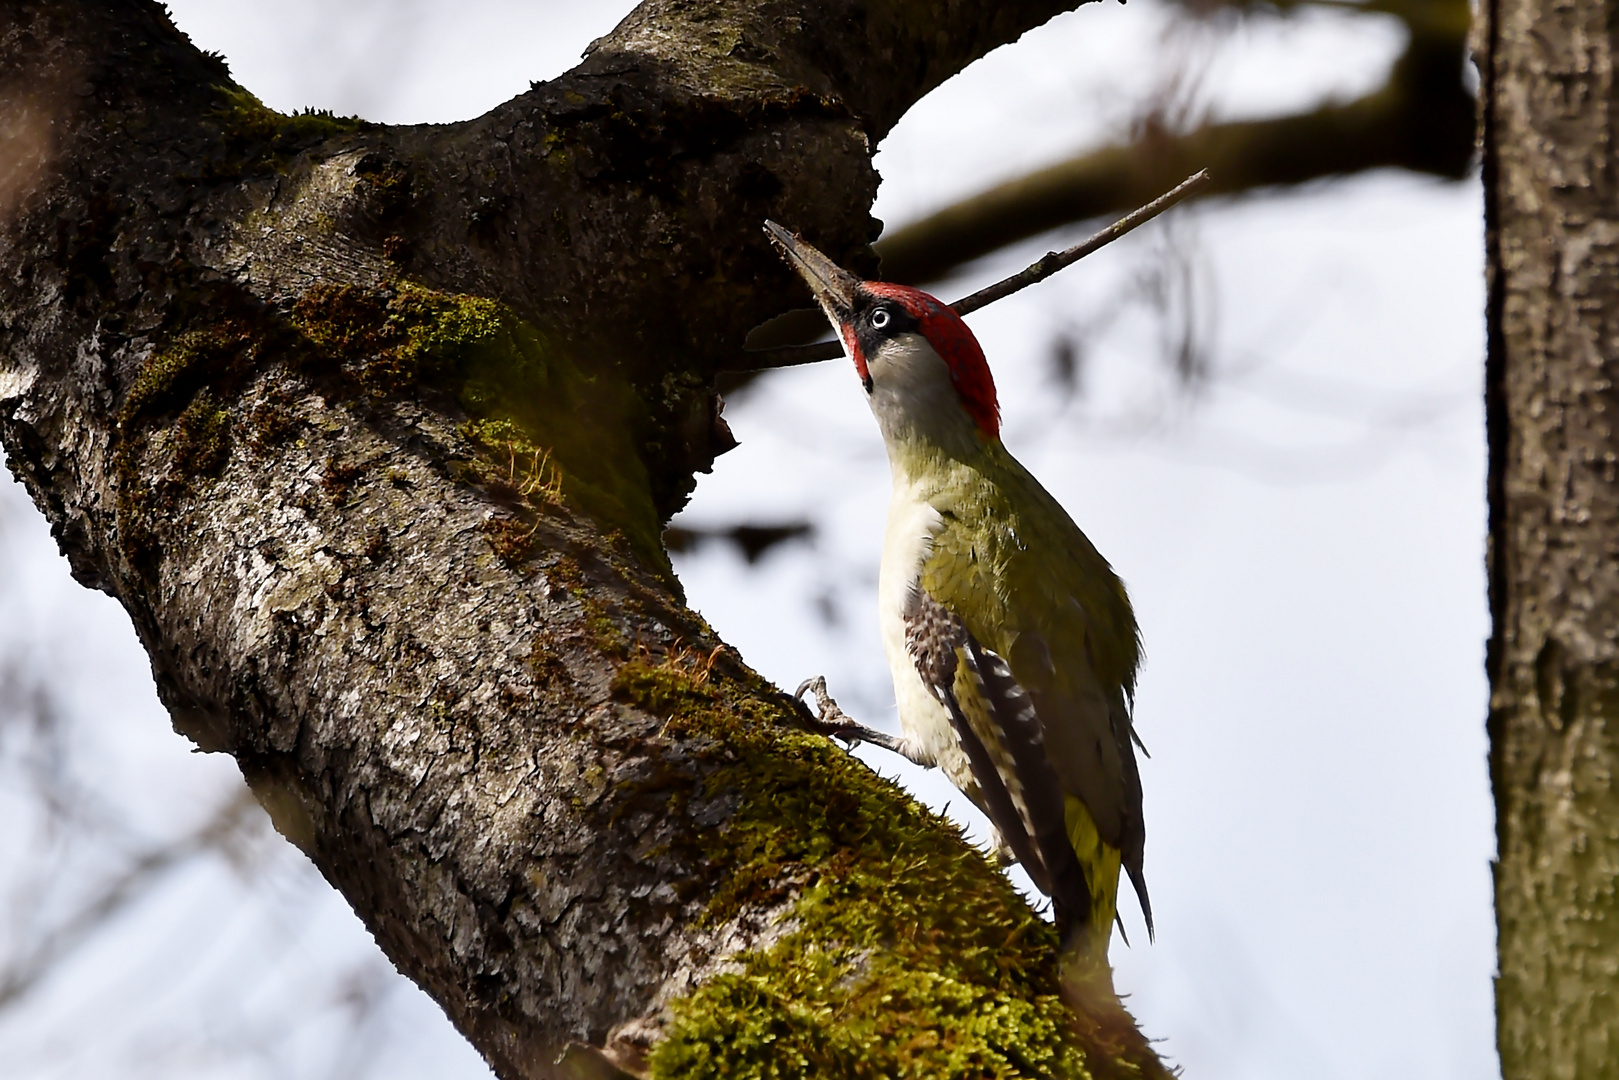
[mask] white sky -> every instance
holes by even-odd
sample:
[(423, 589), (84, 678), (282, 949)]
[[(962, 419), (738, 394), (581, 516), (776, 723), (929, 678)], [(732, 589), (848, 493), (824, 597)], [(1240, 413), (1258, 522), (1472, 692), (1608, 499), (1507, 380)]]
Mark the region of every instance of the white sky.
[[(1143, 765), (1157, 942), (1149, 946), (1127, 899), (1122, 902), (1135, 947), (1113, 946), (1119, 984), (1149, 1034), (1197, 1080), (1439, 1077), (1478, 1080), (1494, 1075), (1490, 879), (1493, 828), (1485, 762), (1481, 209), (1476, 187), (1385, 173), (1299, 192), (1182, 210), (1055, 279), (972, 318), (1001, 386), (1007, 443), (1048, 484), (1128, 582), (1147, 637), (1137, 721), (1154, 757)], [(163, 1075), (195, 1077), (357, 1075), (476, 1077), (488, 1072), (419, 992), (385, 985), (386, 1020), (358, 1063), (331, 1064), (342, 1024), (319, 1016), (286, 1026), (294, 1002), (347, 1000), (332, 980), (375, 952), (356, 919), (290, 854), (260, 880), (205, 868), (173, 882), (21, 1007), (0, 1013), (0, 1057), (27, 1077)], [(1258, 18), (1231, 35), (1167, 30), (1164, 8), (1144, 2), (1084, 7), (991, 56), (914, 108), (882, 148), (878, 216), (899, 224), (958, 196), (1122, 132), (1163, 77), (1222, 43), (1181, 92), (1193, 115), (1266, 114), (1376, 86), (1401, 44), (1394, 25), (1321, 12), (1285, 24)], [(785, 686), (823, 672), (846, 708), (872, 723), (894, 722), (872, 605), (888, 473), (854, 377), (836, 363), (774, 375), (741, 394), (726, 413), (743, 444), (701, 481), (688, 522), (813, 517), (815, 543), (781, 548), (750, 569), (729, 550), (705, 548), (677, 564), (693, 604), (762, 671)], [(565, 68), (630, 5), (473, 0), (170, 0), (178, 25), (228, 58), (237, 79), (275, 108), (323, 107), (396, 123), (466, 118)], [(0, 646), (51, 667), (84, 736), (72, 749), (97, 783), (122, 792), (139, 827), (156, 835), (194, 820), (233, 784), (230, 761), (194, 755), (167, 727), (127, 620), (111, 601), (74, 586), (39, 520), (7, 478), (0, 494)], [(1142, 281), (1183, 266), (1212, 377), (1189, 395), (1164, 374), (1161, 322), (1138, 302)], [(268, 1049), (245, 1063), (224, 1046), (166, 1059), (154, 1016), (194, 1015), (209, 1031), (248, 1032)], [(1086, 393), (1066, 403), (1045, 366), (1053, 335), (1083, 333)], [(872, 764), (975, 825), (949, 784), (877, 752), (861, 751)], [(985, 261), (938, 289), (950, 299), (1031, 261), (1062, 236)], [(77, 1015), (71, 1047), (50, 1033)], [(17, 846), (0, 826), (0, 866)]]

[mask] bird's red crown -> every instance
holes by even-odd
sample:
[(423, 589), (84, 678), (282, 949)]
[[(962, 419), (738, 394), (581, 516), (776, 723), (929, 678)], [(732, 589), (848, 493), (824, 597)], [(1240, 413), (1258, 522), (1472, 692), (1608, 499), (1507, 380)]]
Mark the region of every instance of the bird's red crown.
[[(864, 283), (864, 289), (872, 295), (899, 303), (917, 322), (919, 330), (947, 365), (954, 386), (964, 406), (981, 431), (989, 438), (998, 438), (1000, 413), (993, 377), (981, 347), (963, 320), (949, 305), (918, 289), (890, 283), (873, 281)], [(864, 356), (857, 361), (864, 368)]]

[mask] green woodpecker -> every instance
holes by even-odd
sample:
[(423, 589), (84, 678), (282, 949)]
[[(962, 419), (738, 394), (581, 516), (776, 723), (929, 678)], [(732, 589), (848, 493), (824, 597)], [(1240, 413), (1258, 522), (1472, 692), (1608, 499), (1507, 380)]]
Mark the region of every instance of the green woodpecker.
[(1004, 844), (1051, 901), (1064, 937), (1080, 930), (1083, 944), (1104, 950), (1115, 920), (1120, 866), (1129, 874), (1151, 933), (1151, 911), (1142, 871), (1145, 832), (1131, 713), (1140, 646), (1136, 622), (1122, 582), (1061, 506), (1006, 449), (999, 438), (999, 409), (990, 369), (974, 336), (951, 307), (914, 288), (856, 278), (781, 226), (767, 222), (766, 232), (809, 286), (854, 365), (885, 441), (893, 482), (879, 581), (880, 622), (904, 736), (897, 739), (848, 723), (842, 729), (901, 752), (923, 767), (937, 766), (990, 818)]

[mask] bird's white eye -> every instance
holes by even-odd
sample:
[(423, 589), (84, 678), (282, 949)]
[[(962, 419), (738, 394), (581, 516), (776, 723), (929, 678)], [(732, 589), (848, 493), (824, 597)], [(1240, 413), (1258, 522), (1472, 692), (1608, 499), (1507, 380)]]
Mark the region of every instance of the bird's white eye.
[(881, 330), (887, 327), (891, 320), (891, 316), (887, 309), (883, 308), (878, 308), (872, 312), (869, 319), (870, 324), (874, 329)]

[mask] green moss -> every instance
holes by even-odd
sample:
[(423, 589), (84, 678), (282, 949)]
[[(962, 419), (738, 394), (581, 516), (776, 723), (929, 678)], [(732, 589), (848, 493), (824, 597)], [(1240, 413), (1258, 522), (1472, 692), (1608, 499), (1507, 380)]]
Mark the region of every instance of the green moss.
[(435, 387), (453, 395), (472, 420), (462, 431), (484, 456), (484, 467), (468, 470), (469, 477), (490, 486), (498, 476), (537, 506), (565, 499), (572, 508), (625, 535), (639, 561), (670, 573), (660, 540), (661, 522), (650, 498), (648, 476), (633, 437), (633, 424), (642, 407), (617, 379), (586, 375), (564, 350), (505, 306), (486, 298), (442, 293), (407, 284), (388, 294), (352, 286), (316, 286), (297, 301), (293, 322), (328, 360), (370, 394), (381, 399)]
[(546, 634), (537, 635), (531, 647), (529, 665), (537, 684), (542, 690), (554, 687), (571, 685), (572, 679), (566, 665), (558, 654), (556, 643)]
[[(515, 523), (497, 525), (490, 537), (503, 559), (522, 562), (537, 513), (563, 504), (595, 521), (606, 535), (624, 538), (605, 558), (626, 554), (673, 579), (661, 542), (661, 525), (633, 431), (645, 407), (613, 376), (586, 376), (572, 358), (509, 309), (494, 301), (402, 284), (387, 291), (321, 284), (298, 298), (287, 321), (269, 311), (239, 311), (176, 334), (140, 367), (120, 411), (120, 514), (126, 536), (149, 536), (139, 519), (154, 508), (141, 459), (151, 428), (165, 417), (185, 412), (174, 446), (187, 476), (217, 475), (230, 441), (220, 412), (267, 356), (287, 357), (317, 381), (336, 381), (378, 400), (434, 394), (449, 395), (471, 418), (461, 429), (478, 456), (460, 475), (513, 505)], [(287, 439), (298, 429), (290, 395), (275, 390), (246, 416), (252, 444), (264, 447)], [(628, 646), (607, 612), (591, 609), (588, 630), (613, 655), (625, 655)], [(353, 479), (329, 470), (322, 483), (334, 500), (343, 498)], [(213, 397), (191, 408), (204, 386)]]
[(583, 611), (582, 627), (583, 635), (596, 652), (608, 657), (621, 659), (630, 656), (630, 644), (607, 608), (595, 599), (588, 587), (582, 569), (572, 556), (564, 555), (546, 570), (546, 577), (553, 590), (570, 592), (580, 603)]
[(339, 117), (329, 110), (305, 109), (292, 114), (284, 114), (268, 108), (254, 94), (238, 86), (220, 86), (221, 104), (216, 112), (231, 121), (236, 128), (266, 139), (280, 137), (301, 139), (320, 138), (357, 131), (364, 123), (357, 117)]
[(306, 109), (292, 114), (283, 114), (269, 108), (250, 92), (233, 84), (216, 87), (220, 99), (214, 113), (223, 123), (223, 134), (231, 171), (241, 171), (250, 165), (267, 164), (279, 168), (297, 151), (331, 136), (353, 133), (365, 123), (356, 117), (340, 117), (327, 110)]
[[(715, 763), (706, 794), (732, 793), (738, 806), (724, 827), (698, 835), (697, 845), (726, 883), (708, 900), (708, 919), (720, 922), (744, 906), (791, 899), (788, 933), (766, 949), (737, 958), (742, 970), (718, 976), (672, 1006), (673, 1020), (649, 1060), (653, 1077), (1086, 1077), (1092, 1075), (1073, 1017), (1058, 995), (1056, 936), (981, 853), (965, 846), (954, 829), (827, 740), (795, 729), (779, 694), (762, 683), (714, 674), (713, 658), (685, 652), (654, 663), (646, 657), (621, 666), (611, 686), (615, 697), (664, 718), (671, 734), (704, 737)], [(793, 900), (785, 882), (799, 883)]]
[(122, 410), (126, 416), (139, 415), (173, 395), (176, 384), (194, 367), (201, 351), (210, 339), (202, 333), (185, 334), (169, 348), (156, 352), (141, 367)]
[(612, 658), (622, 658), (629, 655), (630, 645), (615, 621), (603, 610), (587, 600), (585, 604), (586, 609), (585, 628), (588, 636), (596, 651), (604, 656)]
[(706, 672), (688, 670), (679, 654), (655, 665), (645, 658), (623, 665), (617, 671), (610, 687), (615, 699), (631, 704), (671, 721), (683, 733), (697, 724), (712, 725), (722, 722), (721, 697), (709, 684)]
[(120, 410), (120, 422), (125, 426), (148, 417), (170, 411), (186, 402), (202, 385), (228, 381), (243, 374), (251, 365), (256, 354), (255, 328), (245, 320), (231, 318), (180, 334), (163, 348), (155, 351), (141, 366)]
[(399, 337), (398, 328), (390, 321), (387, 296), (352, 285), (319, 284), (301, 295), (294, 304), (293, 322), (311, 342), (342, 361), (363, 361), (394, 345)]
[[(227, 406), (256, 365), (268, 339), (274, 337), (274, 329), (228, 297), (218, 304), (234, 312), (173, 336), (145, 360), (137, 370), (118, 413), (118, 437), (112, 457), (118, 488), (116, 507), (121, 550), (133, 566), (143, 574), (154, 570), (159, 553), (152, 522), (177, 508), (180, 498), (200, 481), (219, 476), (230, 458), (232, 417)], [(146, 453), (152, 445), (161, 446), (165, 459), (148, 463)], [(167, 427), (169, 437), (154, 444), (152, 432)]]
[(293, 409), (296, 398), (282, 386), (277, 385), (270, 388), (260, 402), (248, 413), (247, 424), (252, 443), (262, 449), (277, 446), (291, 439), (299, 430), (300, 422)]
[(216, 477), (222, 472), (229, 456), (230, 415), (206, 390), (199, 393), (174, 422), (171, 457), (174, 469), (185, 477)]
[(460, 426), (461, 434), (482, 448), (488, 456), (472, 468), (472, 474), (493, 493), (512, 501), (522, 501), (537, 509), (563, 505), (563, 472), (549, 449), (531, 443), (518, 426), (507, 420), (471, 420)]
[[(652, 1051), (652, 1077), (799, 1077), (942, 1078), (1087, 1076), (1083, 1057), (1065, 1037), (1069, 1018), (1056, 997), (1031, 1000), (933, 971), (918, 971), (886, 962), (864, 965), (866, 954), (838, 948), (825, 952), (788, 948), (749, 965), (747, 973), (721, 974), (687, 1003), (669, 1038)], [(842, 988), (853, 974), (858, 985), (850, 992)]]
[(575, 592), (582, 590), (586, 584), (583, 572), (576, 559), (570, 555), (563, 555), (547, 569), (546, 576), (553, 589)]
[(346, 463), (331, 457), (325, 464), (320, 485), (325, 494), (335, 503), (342, 503), (350, 491), (369, 469), (369, 465), (362, 463)]

